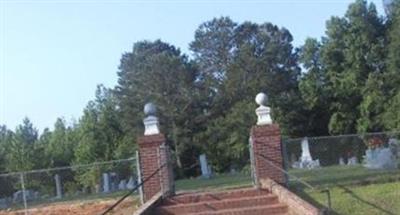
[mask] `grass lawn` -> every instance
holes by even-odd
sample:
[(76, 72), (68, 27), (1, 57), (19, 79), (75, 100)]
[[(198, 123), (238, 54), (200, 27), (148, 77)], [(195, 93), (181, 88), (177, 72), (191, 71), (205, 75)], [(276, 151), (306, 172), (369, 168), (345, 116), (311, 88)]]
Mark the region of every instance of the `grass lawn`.
[(291, 170), (290, 173), (298, 177), (314, 186), (319, 187), (328, 187), (340, 185), (362, 185), (391, 182), (400, 181), (400, 170), (371, 170), (367, 169), (360, 165), (354, 166), (330, 166), (312, 170), (296, 169)]
[(224, 174), (216, 175), (209, 179), (202, 178), (184, 179), (176, 181), (176, 191), (187, 190), (219, 190), (232, 188), (237, 187), (243, 187), (252, 185), (252, 180), (249, 174), (244, 174), (239, 173), (235, 174)]
[[(400, 214), (400, 182), (390, 182), (392, 183), (375, 184), (356, 186), (345, 186), (341, 185), (330, 188), (331, 193), (332, 205), (335, 214), (358, 215), (396, 215)], [(312, 198), (322, 204), (326, 202), (326, 197), (321, 193), (308, 193)]]
[[(329, 188), (331, 193), (332, 207), (335, 214), (361, 215), (400, 214), (400, 171), (396, 170), (392, 171), (388, 170), (369, 170), (361, 166), (333, 166), (310, 170), (291, 170), (292, 174), (318, 188)], [(318, 192), (312, 192), (308, 189), (305, 189), (296, 182), (292, 182), (290, 187), (301, 187), (296, 192), (312, 202), (322, 204), (326, 204), (326, 195)]]

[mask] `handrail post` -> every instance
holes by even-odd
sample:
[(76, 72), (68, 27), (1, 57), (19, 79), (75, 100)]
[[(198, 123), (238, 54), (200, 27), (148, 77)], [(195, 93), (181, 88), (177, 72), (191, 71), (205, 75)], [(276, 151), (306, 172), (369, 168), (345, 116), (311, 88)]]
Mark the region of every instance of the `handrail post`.
[[(269, 160), (264, 156), (261, 154), (257, 153), (253, 154), (263, 159), (264, 159), (265, 162), (269, 163), (269, 165), (276, 169), (280, 171), (284, 174), (295, 179), (297, 181), (304, 185), (310, 189), (311, 189), (311, 192), (317, 191), (317, 189), (307, 182), (300, 179), (300, 178), (293, 175), (289, 173), (289, 172), (278, 166)], [(325, 210), (322, 211), (323, 214), (330, 214), (331, 208), (331, 198), (330, 191), (327, 187), (326, 189), (319, 191), (322, 193), (326, 193), (327, 200)]]
[(329, 189), (325, 189), (320, 192), (325, 193), (326, 193), (327, 203), (326, 201), (327, 207), (327, 214), (330, 214), (331, 208), (331, 198), (330, 191)]
[(27, 204), (26, 191), (25, 187), (24, 174), (26, 173), (22, 172), (20, 174), (20, 179), (22, 191), (23, 202), (24, 206), (24, 214), (27, 215), (28, 213)]

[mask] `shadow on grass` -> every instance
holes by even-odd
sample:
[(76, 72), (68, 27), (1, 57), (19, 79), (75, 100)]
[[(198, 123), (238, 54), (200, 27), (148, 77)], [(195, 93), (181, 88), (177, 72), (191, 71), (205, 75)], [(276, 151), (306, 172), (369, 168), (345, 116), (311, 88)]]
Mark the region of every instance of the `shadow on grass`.
[(356, 199), (364, 204), (368, 205), (380, 211), (381, 214), (392, 215), (396, 215), (396, 214), (373, 203), (361, 198), (361, 197), (356, 194), (350, 189), (346, 187), (343, 185), (338, 185), (336, 186), (342, 189), (352, 197)]

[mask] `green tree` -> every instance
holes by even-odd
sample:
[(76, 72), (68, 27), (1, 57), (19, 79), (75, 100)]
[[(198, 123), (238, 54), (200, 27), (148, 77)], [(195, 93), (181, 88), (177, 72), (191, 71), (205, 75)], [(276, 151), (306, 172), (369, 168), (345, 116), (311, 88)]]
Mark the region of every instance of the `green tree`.
[(49, 145), (52, 134), (52, 132), (47, 128), (45, 128), (38, 139), (37, 143), (35, 145), (35, 156), (40, 156), (41, 158), (38, 164), (38, 168), (43, 169), (52, 167), (51, 164), (51, 160), (46, 152), (47, 149)]
[[(75, 129), (75, 130), (70, 131), (70, 140), (78, 140), (74, 153), (74, 163), (81, 164), (86, 164), (101, 161), (107, 161), (123, 157), (119, 157), (125, 154), (118, 150), (123, 142), (124, 136), (121, 125), (115, 97), (111, 90), (101, 85), (99, 85), (96, 91), (96, 97), (94, 101), (90, 101), (84, 111), (83, 115)], [(87, 171), (81, 171), (76, 178), (84, 187), (94, 188), (99, 182), (101, 171), (112, 168), (112, 166), (108, 166), (103, 168), (92, 168)], [(130, 149), (124, 145), (123, 148), (130, 152), (129, 157), (134, 156), (133, 152), (134, 148)]]
[(305, 135), (318, 136), (328, 134), (328, 125), (330, 117), (329, 107), (331, 102), (330, 93), (327, 88), (328, 82), (325, 69), (321, 57), (321, 50), (322, 44), (315, 39), (308, 38), (300, 50), (300, 56), (299, 61), (305, 70), (299, 83), (299, 87), (303, 103), (304, 113), (308, 120), (304, 121)]
[(385, 108), (384, 119), (385, 128), (390, 129), (396, 129), (400, 128), (400, 116), (398, 112), (400, 105), (400, 78), (399, 74), (400, 70), (400, 37), (399, 39), (400, 31), (400, 1), (397, 0), (392, 3), (391, 12), (387, 25), (388, 31), (387, 35), (388, 39), (388, 55), (386, 63), (387, 63), (387, 72), (385, 76), (385, 88), (387, 88), (389, 98)]
[(383, 115), (385, 111), (384, 107), (388, 98), (384, 90), (385, 86), (383, 74), (370, 73), (362, 92), (363, 96), (363, 100), (360, 105), (360, 117), (357, 122), (357, 128), (358, 132), (378, 132), (383, 130), (384, 126)]
[(24, 171), (33, 169), (38, 162), (40, 158), (35, 156), (34, 148), (35, 149), (34, 143), (35, 144), (38, 137), (38, 133), (37, 129), (33, 127), (33, 125), (28, 118), (24, 118), (22, 125), (17, 126), (15, 133), (12, 137), (7, 147), (6, 148), (7, 152), (6, 157), (6, 169), (11, 172)]
[[(12, 137), (12, 131), (11, 131), (4, 125), (0, 125), (0, 174), (1, 174), (7, 171), (6, 166), (7, 163), (6, 158), (7, 151), (6, 149), (10, 142)], [(0, 198), (5, 197), (12, 195), (14, 191), (13, 186), (14, 180), (9, 180), (12, 178), (6, 177), (0, 177), (0, 185), (1, 183), (0, 190)]]
[(4, 125), (0, 125), (0, 172), (2, 172), (6, 171), (6, 156), (7, 152), (6, 148), (9, 144), (11, 140), (12, 134), (12, 132)]
[(221, 17), (202, 24), (196, 32), (194, 40), (191, 44), (191, 49), (194, 53), (195, 62), (199, 63), (200, 84), (205, 90), (200, 99), (204, 111), (202, 118), (207, 126), (196, 134), (196, 142), (201, 143), (203, 153), (207, 153), (217, 170), (221, 171), (226, 170), (226, 162), (237, 165), (243, 165), (248, 159), (248, 143), (249, 129), (255, 121), (255, 109), (254, 98), (256, 94), (262, 91), (267, 93), (269, 97), (269, 104), (272, 108), (274, 120), (280, 123), (285, 133), (297, 135), (303, 131), (299, 123), (303, 119), (299, 112), (301, 100), (299, 95), (298, 82), (300, 70), (297, 64), (297, 55), (292, 46), (292, 37), (288, 29), (280, 28), (270, 23), (258, 24), (247, 22), (237, 24), (227, 17)]
[[(321, 57), (328, 82), (326, 86), (331, 96), (330, 110), (332, 114), (329, 123), (329, 129), (330, 133), (355, 133), (358, 129), (357, 122), (360, 117), (364, 117), (375, 116), (375, 113), (369, 113), (368, 110), (374, 109), (379, 109), (379, 107), (372, 107), (368, 100), (363, 97), (364, 88), (370, 74), (375, 72), (376, 76), (384, 71), (384, 63), (382, 63), (385, 56), (385, 31), (383, 21), (378, 15), (374, 4), (368, 4), (366, 1), (358, 0), (349, 6), (348, 10), (343, 18), (336, 17), (332, 17), (327, 23), (326, 37), (324, 37), (321, 49)], [(360, 119), (360, 129), (365, 130), (371, 130), (370, 126), (365, 124), (370, 119)], [(360, 107), (364, 99), (366, 104), (362, 105), (364, 109), (361, 116)]]
[(69, 138), (69, 134), (71, 131), (71, 129), (67, 127), (64, 119), (58, 118), (54, 125), (54, 129), (51, 133), (47, 132), (41, 135), (41, 140), (48, 143), (45, 148), (45, 156), (49, 159), (51, 167), (63, 166), (67, 166), (72, 163), (73, 158), (74, 142), (71, 142)]
[(118, 72), (119, 80), (116, 89), (122, 114), (123, 123), (128, 127), (130, 135), (142, 133), (143, 105), (147, 102), (154, 102), (159, 110), (158, 115), (160, 119), (163, 133), (167, 134), (167, 141), (172, 145), (178, 168), (183, 168), (183, 163), (189, 163), (182, 161), (182, 156), (187, 150), (188, 146), (191, 142), (193, 129), (195, 129), (195, 119), (198, 108), (196, 99), (199, 97), (196, 84), (196, 70), (186, 56), (181, 54), (180, 51), (173, 46), (159, 40), (152, 42), (146, 41), (134, 43), (132, 52), (124, 54), (121, 60), (120, 71)]

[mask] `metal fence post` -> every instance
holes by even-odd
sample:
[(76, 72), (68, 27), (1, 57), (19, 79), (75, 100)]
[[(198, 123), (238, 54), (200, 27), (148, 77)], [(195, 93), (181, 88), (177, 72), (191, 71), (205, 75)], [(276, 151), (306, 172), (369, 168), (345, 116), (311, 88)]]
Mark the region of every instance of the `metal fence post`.
[[(289, 168), (289, 156), (287, 150), (287, 146), (286, 141), (285, 141), (281, 138), (282, 149), (283, 165), (284, 170), (288, 170)], [(284, 175), (285, 175), (286, 187), (290, 186), (289, 185), (289, 176), (286, 172)]]
[[(163, 173), (163, 168), (161, 168), (158, 174), (159, 174), (159, 178), (160, 188), (162, 195), (165, 196), (166, 190), (164, 186)], [(159, 167), (161, 167), (162, 163), (161, 159), (162, 159), (161, 150), (163, 145), (162, 145), (158, 148), (157, 148), (158, 164)]]
[(24, 172), (21, 172), (20, 175), (20, 180), (21, 184), (22, 192), (24, 207), (24, 211), (25, 215), (28, 215), (27, 204), (26, 193), (25, 189), (24, 176)]
[[(140, 156), (139, 151), (136, 151), (136, 165), (138, 180), (138, 184), (141, 184), (142, 183), (142, 179), (140, 163)], [(139, 189), (139, 193), (141, 204), (144, 204), (143, 187), (144, 186), (140, 186)]]
[(253, 185), (257, 187), (258, 189), (259, 187), (259, 186), (257, 182), (257, 177), (255, 169), (255, 158), (253, 148), (253, 142), (251, 136), (249, 138), (249, 145), (250, 159), (250, 163), (251, 175), (253, 183)]

